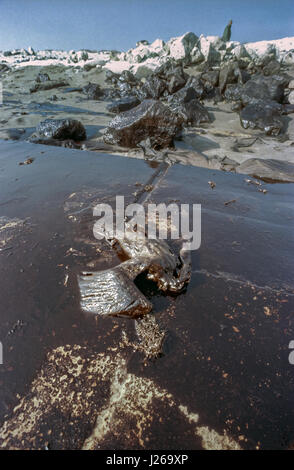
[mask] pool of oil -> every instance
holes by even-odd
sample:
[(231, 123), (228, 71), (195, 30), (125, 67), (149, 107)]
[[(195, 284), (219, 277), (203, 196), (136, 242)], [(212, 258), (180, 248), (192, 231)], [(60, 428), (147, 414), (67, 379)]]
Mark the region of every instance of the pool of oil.
[[(139, 410), (123, 423), (123, 433), (113, 431), (99, 440), (99, 448), (199, 449), (205, 447), (192, 425), (193, 416), (199, 415), (202, 428), (213, 430), (214, 435), (227, 434), (244, 449), (287, 449), (294, 440), (293, 381), (294, 366), (289, 364), (289, 343), (294, 337), (294, 264), (292, 254), (294, 250), (294, 186), (290, 184), (261, 184), (267, 193), (260, 192), (261, 187), (247, 182), (245, 177), (211, 170), (177, 165), (171, 167), (150, 196), (150, 203), (202, 204), (202, 240), (200, 249), (192, 252), (192, 279), (185, 292), (176, 297), (163, 294), (142, 275), (136, 283), (153, 304), (152, 314), (166, 334), (161, 357), (146, 361), (143, 354), (130, 348), (125, 351), (127, 373), (132, 377), (168, 392), (167, 402), (158, 398), (148, 426), (140, 437), (131, 435)], [(0, 367), (0, 425), (11, 420), (21, 397), (30, 396), (31, 385), (42, 369), (48, 353), (61, 347), (79, 345), (86, 359), (119, 348), (123, 329), (130, 338), (135, 338), (134, 320), (126, 318), (98, 318), (81, 312), (76, 274), (96, 259), (102, 270), (120, 263), (119, 257), (102, 242), (95, 240), (88, 225), (75, 225), (67, 217), (63, 207), (70, 196), (85, 191), (95, 191), (104, 200), (113, 202), (116, 195), (124, 195), (127, 203), (132, 202), (139, 183), (146, 184), (157, 170), (143, 161), (82, 151), (30, 144), (25, 142), (0, 142), (0, 217), (25, 220), (23, 228), (0, 253), (0, 340), (3, 345), (3, 363)], [(93, 422), (81, 415), (76, 416), (51, 410), (39, 431), (41, 436), (50, 428), (50, 437), (31, 444), (31, 449), (51, 444), (50, 448), (80, 448), (93, 431)], [(95, 407), (103, 407), (109, 393), (109, 383), (101, 381)], [(180, 409), (189, 409), (189, 420), (177, 414), (170, 401), (179, 403)], [(35, 159), (30, 165), (18, 165), (29, 157)], [(28, 447), (20, 441), (14, 446)], [(216, 183), (213, 190), (208, 181)]]

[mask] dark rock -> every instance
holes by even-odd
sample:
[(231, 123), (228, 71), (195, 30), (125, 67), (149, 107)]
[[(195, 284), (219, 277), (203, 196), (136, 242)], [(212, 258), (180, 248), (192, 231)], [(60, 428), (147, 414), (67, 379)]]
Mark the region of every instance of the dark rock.
[(213, 103), (216, 104), (224, 100), (223, 99), (223, 98), (218, 87), (214, 88), (209, 88), (205, 90), (205, 93), (203, 99), (209, 100), (213, 100)]
[(219, 80), (219, 76), (220, 72), (217, 70), (213, 70), (206, 72), (201, 75), (201, 78), (205, 85), (205, 86), (214, 87), (218, 86)]
[(167, 86), (168, 90), (168, 91), (170, 94), (174, 93), (185, 86), (187, 79), (186, 74), (181, 73), (177, 72), (178, 73), (173, 74), (170, 79)]
[(197, 98), (197, 94), (194, 88), (189, 87), (185, 87), (180, 90), (173, 95), (169, 98), (168, 102), (170, 109), (182, 119), (185, 123), (190, 125), (197, 126), (202, 123), (210, 122), (210, 117), (208, 112), (204, 106), (199, 102)]
[(246, 71), (247, 70), (240, 69), (240, 77), (239, 82), (240, 84), (244, 84), (251, 79), (251, 74)]
[(178, 64), (173, 60), (170, 60), (162, 65), (155, 69), (153, 76), (155, 76), (162, 80), (169, 82), (173, 76), (177, 75), (183, 78), (187, 82), (189, 75), (186, 74), (183, 69), (183, 66)]
[(127, 70), (124, 70), (120, 76), (119, 79), (119, 81), (128, 83), (129, 85), (133, 86), (137, 85), (138, 81), (134, 74)]
[(279, 63), (276, 59), (272, 60), (263, 68), (263, 72), (265, 76), (267, 76), (279, 74), (281, 68), (280, 61)]
[(228, 101), (241, 101), (242, 89), (244, 88), (240, 85), (228, 84), (230, 85), (227, 85), (224, 93), (225, 99)]
[(178, 115), (187, 125), (198, 126), (203, 123), (209, 123), (211, 120), (208, 112), (206, 108), (196, 99), (192, 99), (191, 101), (185, 102), (179, 106), (171, 107), (172, 111)]
[(247, 82), (242, 90), (241, 94), (241, 98), (245, 106), (250, 103), (255, 102), (255, 100), (265, 100), (269, 99), (269, 92), (268, 88), (264, 82), (259, 81), (252, 79)]
[(117, 113), (124, 112), (133, 108), (139, 105), (140, 103), (139, 99), (137, 97), (133, 96), (129, 96), (115, 102), (107, 106), (108, 111), (112, 112), (113, 113)]
[(125, 97), (130, 95), (131, 93), (132, 95), (132, 87), (129, 83), (125, 82), (118, 82), (118, 88), (120, 95), (120, 96)]
[(153, 71), (153, 76), (155, 76), (163, 80), (166, 80), (168, 74), (176, 67), (176, 63), (173, 61), (168, 61), (156, 68), (154, 72)]
[(227, 85), (227, 84), (242, 83), (246, 83), (244, 82), (248, 80), (248, 74), (245, 72), (242, 73), (237, 63), (229, 63), (223, 65), (220, 71), (219, 78), (219, 84), (220, 92), (222, 93), (224, 92)]
[(202, 80), (198, 77), (195, 77), (191, 76), (188, 80), (186, 84), (186, 88), (193, 88), (195, 91), (197, 95), (198, 100), (199, 99), (203, 98), (205, 90), (204, 84)]
[(115, 89), (111, 88), (113, 89), (108, 89), (104, 90), (104, 98), (106, 101), (109, 100), (117, 99), (121, 99), (121, 95), (118, 89)]
[(70, 85), (69, 84), (67, 81), (63, 80), (50, 80), (48, 81), (42, 82), (38, 83), (38, 81), (30, 90), (31, 94), (32, 93), (40, 91), (44, 91), (62, 87)]
[(106, 76), (105, 81), (108, 83), (115, 84), (113, 85), (117, 84), (117, 83), (119, 79), (119, 74), (117, 74), (109, 70), (106, 71)]
[(143, 100), (144, 99), (159, 99), (163, 94), (166, 88), (166, 82), (156, 76), (153, 76), (146, 80), (146, 81), (143, 85), (140, 91), (139, 96), (140, 97), (141, 96)]
[(36, 132), (39, 137), (47, 139), (55, 139), (60, 140), (67, 139), (71, 139), (75, 141), (78, 141), (86, 139), (86, 132), (84, 127), (80, 121), (69, 119), (52, 120), (48, 119), (46, 121), (40, 122), (36, 129)]
[(253, 104), (249, 104), (241, 111), (240, 116), (241, 124), (246, 130), (247, 128), (254, 129), (260, 129), (264, 131), (267, 135), (271, 135), (276, 136), (280, 133), (284, 125), (283, 121), (281, 117), (281, 111), (277, 103), (269, 102), (257, 102)]
[(38, 83), (42, 83), (45, 82), (50, 81), (50, 78), (48, 74), (46, 73), (39, 73), (36, 78), (36, 82)]
[(102, 97), (104, 93), (103, 92), (98, 84), (90, 83), (83, 88), (83, 93), (85, 93), (89, 99), (97, 100)]
[(186, 86), (175, 93), (168, 98), (168, 104), (174, 106), (189, 102), (190, 101), (198, 98), (198, 95), (196, 91), (193, 87), (187, 86)]
[(159, 101), (153, 100), (145, 100), (140, 105), (133, 109), (120, 114), (111, 121), (104, 137), (104, 141), (107, 143), (120, 145), (124, 147), (136, 147), (138, 143), (150, 137), (152, 147), (158, 149), (171, 146), (173, 145), (173, 139), (182, 126), (182, 120), (176, 115), (166, 106)]
[(276, 76), (265, 77), (261, 75), (258, 75), (251, 78), (243, 87), (241, 97), (244, 104), (254, 103), (256, 99), (261, 100), (271, 100), (279, 102), (277, 103), (282, 103), (284, 96), (285, 81), (284, 77)]
[(88, 72), (95, 68), (96, 68), (96, 64), (86, 63), (88, 64), (85, 64), (83, 68), (84, 68), (84, 71)]
[(10, 70), (10, 68), (7, 64), (1, 63), (0, 66), (0, 74), (6, 72)]

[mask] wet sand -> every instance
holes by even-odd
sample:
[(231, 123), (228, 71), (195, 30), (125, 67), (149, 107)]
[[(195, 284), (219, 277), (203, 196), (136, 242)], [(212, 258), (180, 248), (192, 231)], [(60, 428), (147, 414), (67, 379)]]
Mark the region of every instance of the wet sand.
[[(0, 261), (0, 305), (1, 315), (0, 336), (4, 352), (4, 364), (0, 366), (1, 419), (0, 444), (1, 448), (98, 449), (256, 449), (285, 449), (293, 443), (293, 370), (288, 361), (289, 343), (294, 337), (292, 315), (294, 306), (293, 265), (294, 186), (290, 184), (252, 184), (245, 181), (246, 176), (181, 165), (172, 166), (151, 195), (152, 202), (202, 203), (202, 244), (200, 250), (192, 252), (192, 279), (185, 293), (177, 297), (161, 294), (151, 282), (140, 276), (136, 283), (153, 305), (152, 315), (164, 336), (161, 356), (147, 359), (136, 332), (135, 320), (120, 318), (103, 318), (83, 313), (80, 308), (77, 273), (90, 267), (101, 269), (117, 265), (120, 261), (116, 253), (103, 242), (98, 242), (89, 230), (90, 210), (76, 223), (68, 218), (68, 202), (85, 190), (91, 203), (91, 194), (112, 203), (117, 194), (124, 195), (127, 203), (132, 201), (140, 183), (146, 184), (155, 172), (158, 164), (99, 153), (51, 147), (20, 142), (2, 142), (0, 146), (0, 172), (1, 190), (0, 215), (2, 222)], [(35, 158), (31, 165), (18, 165), (28, 158)], [(212, 190), (208, 181), (216, 183)]]

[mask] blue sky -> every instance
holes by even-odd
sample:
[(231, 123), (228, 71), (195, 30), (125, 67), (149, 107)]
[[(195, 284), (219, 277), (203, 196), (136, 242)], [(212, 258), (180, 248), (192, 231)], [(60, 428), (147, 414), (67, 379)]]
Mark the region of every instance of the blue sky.
[(37, 49), (109, 49), (126, 50), (134, 46), (137, 40), (144, 39), (151, 41), (159, 37), (165, 40), (180, 35), (187, 31), (192, 31), (198, 35), (221, 35), (229, 19), (233, 18), (232, 39), (244, 42), (279, 38), (294, 35), (294, 0), (0, 0), (0, 50), (31, 46)]

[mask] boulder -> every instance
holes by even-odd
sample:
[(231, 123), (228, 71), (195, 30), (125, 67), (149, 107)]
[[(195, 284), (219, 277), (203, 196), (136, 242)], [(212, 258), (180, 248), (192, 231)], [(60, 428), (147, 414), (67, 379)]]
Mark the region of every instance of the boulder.
[(156, 68), (156, 65), (154, 64), (141, 64), (137, 65), (134, 65), (132, 69), (136, 78), (136, 79), (140, 80), (143, 78), (147, 78), (151, 76)]
[(280, 62), (275, 59), (272, 59), (268, 64), (264, 66), (263, 70), (263, 74), (266, 76), (274, 75), (279, 74), (281, 67)]
[(169, 50), (169, 56), (177, 61), (185, 60), (190, 63), (190, 54), (194, 47), (198, 42), (198, 37), (192, 32), (188, 32), (182, 36), (170, 39), (167, 43), (167, 47)]
[(281, 111), (278, 104), (273, 102), (256, 102), (253, 104), (248, 104), (240, 113), (240, 119), (242, 127), (246, 129), (260, 129), (264, 131), (267, 135), (277, 136), (281, 131), (284, 125), (283, 120), (281, 116)]
[(193, 88), (195, 91), (197, 95), (198, 100), (199, 99), (203, 98), (205, 90), (204, 84), (200, 77), (198, 77), (190, 76), (190, 77), (186, 83), (186, 88)]
[(118, 100), (107, 106), (108, 111), (112, 112), (113, 113), (117, 113), (124, 112), (133, 108), (139, 105), (140, 103), (139, 99), (137, 97), (133, 96), (129, 96), (124, 98), (120, 100)]
[(97, 73), (99, 71), (102, 71), (102, 66), (100, 65), (95, 64), (97, 63), (86, 63), (83, 68), (84, 70), (84, 71), (88, 72), (94, 69), (96, 69)]
[(282, 63), (285, 65), (291, 66), (294, 65), (294, 50), (286, 53), (283, 58)]
[(133, 73), (128, 70), (124, 70), (121, 74), (118, 79), (120, 82), (124, 82), (130, 84), (128, 85), (133, 86), (137, 85), (138, 81), (136, 77), (135, 77)]
[(163, 80), (164, 80), (168, 81), (174, 74), (178, 72), (182, 74), (184, 73), (181, 65), (178, 65), (174, 59), (169, 59), (164, 63), (157, 67), (154, 72), (154, 76), (155, 76)]
[(84, 87), (83, 88), (83, 93), (87, 95), (88, 99), (97, 100), (102, 97), (104, 93), (103, 92), (98, 84), (90, 83)]
[(265, 77), (262, 75), (256, 75), (246, 82), (242, 90), (241, 97), (244, 105), (251, 103), (253, 103), (257, 100), (263, 100), (267, 101), (270, 100), (275, 101), (279, 103), (283, 103), (284, 93), (284, 89), (288, 82), (285, 77), (279, 76), (274, 75), (269, 77)]
[(6, 72), (10, 70), (10, 67), (7, 65), (3, 63), (1, 63), (0, 66), (0, 74)]
[(260, 41), (258, 42), (245, 44), (245, 47), (248, 53), (254, 61), (256, 65), (260, 66), (264, 66), (268, 64), (271, 60), (275, 59), (279, 59), (279, 52), (273, 40), (272, 42), (266, 41)]
[(125, 147), (136, 147), (140, 142), (146, 140), (149, 136), (152, 148), (160, 149), (161, 148), (173, 146), (173, 140), (182, 125), (182, 120), (169, 109), (169, 108), (159, 101), (155, 100), (145, 100), (137, 107), (118, 115), (111, 121), (104, 137), (105, 142), (111, 144), (116, 144)]
[(105, 82), (110, 83), (114, 85), (116, 85), (119, 79), (119, 74), (115, 73), (114, 72), (110, 70), (106, 70), (105, 77)]
[(192, 50), (190, 54), (190, 64), (193, 65), (197, 65), (202, 63), (203, 61), (204, 63), (205, 58), (200, 49), (198, 43)]
[(184, 73), (182, 68), (179, 67), (175, 69), (173, 74), (172, 75), (168, 74), (167, 77), (169, 77), (170, 76), (168, 84), (167, 83), (167, 88), (169, 93), (172, 94), (176, 92), (180, 89), (184, 87), (187, 81), (188, 76)]
[(36, 129), (36, 132), (39, 138), (50, 139), (55, 139), (60, 140), (71, 139), (75, 141), (80, 141), (86, 139), (86, 131), (82, 123), (79, 121), (71, 119), (67, 119), (53, 120), (47, 119), (47, 120), (40, 122)]
[(175, 93), (168, 98), (168, 103), (170, 107), (177, 106), (181, 105), (182, 104), (198, 98), (198, 95), (196, 91), (193, 87), (186, 86)]
[(221, 54), (219, 50), (218, 51), (220, 37), (216, 36), (212, 36), (204, 37), (202, 34), (199, 39), (199, 49), (200, 51), (204, 57), (205, 61), (210, 65), (216, 65), (220, 63), (221, 61)]
[(139, 97), (142, 97), (143, 101), (145, 99), (159, 99), (163, 94), (166, 89), (166, 82), (163, 80), (154, 75), (146, 80), (141, 89), (139, 93)]
[(198, 126), (203, 123), (209, 123), (211, 120), (208, 112), (206, 108), (199, 102), (197, 98), (193, 99), (182, 103), (183, 104), (171, 106), (172, 111), (178, 115), (182, 119), (185, 124), (194, 126)]
[(243, 79), (245, 82), (247, 77), (246, 76), (244, 72), (243, 75), (238, 65), (239, 64), (235, 62), (231, 62), (226, 64), (225, 64), (221, 67), (219, 77), (219, 83), (220, 93), (224, 93), (225, 90), (227, 85), (230, 84), (239, 83), (243, 83)]
[(242, 44), (240, 44), (233, 48), (232, 53), (238, 60), (245, 59), (252, 60), (252, 58), (251, 56), (244, 45)]
[(118, 86), (118, 90), (121, 97), (125, 97), (131, 95), (133, 92), (133, 87), (128, 83), (127, 82), (123, 82), (119, 81), (117, 85)]
[(205, 85), (206, 86), (208, 85), (209, 88), (218, 86), (219, 80), (219, 76), (220, 72), (217, 70), (211, 70), (207, 72), (206, 72), (201, 75), (201, 78)]

